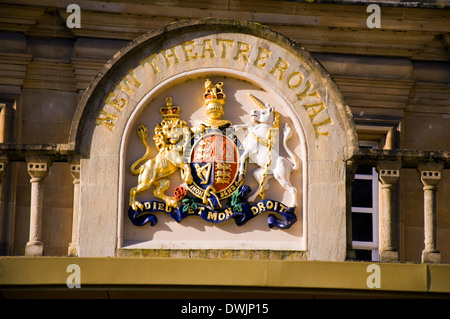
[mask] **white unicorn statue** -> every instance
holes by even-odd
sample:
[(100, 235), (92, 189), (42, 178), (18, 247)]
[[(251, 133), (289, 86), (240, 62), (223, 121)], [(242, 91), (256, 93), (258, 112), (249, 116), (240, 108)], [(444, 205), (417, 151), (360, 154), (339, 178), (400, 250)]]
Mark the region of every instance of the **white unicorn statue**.
[(292, 130), (286, 122), (283, 132), (283, 145), (290, 158), (289, 160), (278, 153), (277, 136), (279, 129), (279, 113), (271, 106), (267, 104), (263, 104), (252, 95), (250, 94), (251, 99), (259, 106), (259, 109), (251, 111), (251, 124), (232, 125), (236, 129), (247, 129), (248, 132), (243, 141), (243, 145), (244, 151), (240, 157), (239, 182), (244, 178), (245, 162), (249, 158), (260, 167), (253, 171), (253, 175), (259, 184), (259, 188), (255, 193), (250, 196), (249, 201), (253, 201), (259, 196), (264, 199), (264, 191), (269, 188), (268, 180), (273, 177), (278, 181), (283, 188), (289, 192), (292, 198), (291, 208), (298, 205), (296, 188), (291, 185), (290, 178), (291, 172), (299, 169), (299, 159), (287, 146), (287, 141), (292, 135)]

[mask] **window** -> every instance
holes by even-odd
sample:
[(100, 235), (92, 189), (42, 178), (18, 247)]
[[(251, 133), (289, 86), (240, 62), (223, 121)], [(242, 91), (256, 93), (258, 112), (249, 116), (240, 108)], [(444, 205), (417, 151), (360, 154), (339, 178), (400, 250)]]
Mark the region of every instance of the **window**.
[[(378, 175), (374, 166), (359, 166), (355, 174), (355, 178), (352, 187), (352, 246), (355, 251), (357, 260), (378, 261)], [(378, 142), (368, 141), (360, 141), (360, 148), (378, 148)]]

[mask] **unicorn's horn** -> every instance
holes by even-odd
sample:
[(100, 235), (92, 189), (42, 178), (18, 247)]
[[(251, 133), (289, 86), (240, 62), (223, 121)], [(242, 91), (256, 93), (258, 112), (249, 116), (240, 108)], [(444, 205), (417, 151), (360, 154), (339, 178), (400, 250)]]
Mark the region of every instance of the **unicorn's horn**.
[(249, 93), (250, 98), (256, 103), (259, 108), (264, 109), (267, 107), (259, 100), (251, 94)]

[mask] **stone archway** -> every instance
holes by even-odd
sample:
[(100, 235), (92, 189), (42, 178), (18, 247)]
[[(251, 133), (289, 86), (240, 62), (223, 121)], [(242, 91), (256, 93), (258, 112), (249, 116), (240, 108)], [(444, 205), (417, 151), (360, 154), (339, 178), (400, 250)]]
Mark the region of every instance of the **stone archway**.
[[(351, 114), (337, 86), (322, 66), (298, 44), (279, 34), (258, 24), (233, 20), (201, 19), (179, 22), (142, 36), (117, 53), (98, 74), (82, 98), (72, 124), (70, 143), (81, 155), (79, 249), (80, 256), (113, 256), (118, 248), (129, 245), (135, 248), (177, 248), (214, 249), (222, 247), (229, 249), (267, 249), (304, 251), (309, 259), (332, 260), (344, 260), (346, 246), (345, 227), (345, 162), (357, 149), (357, 137)], [(187, 246), (179, 246), (183, 237), (178, 237), (184, 225), (173, 224), (165, 231), (175, 236), (158, 237), (154, 232), (149, 238), (140, 230), (131, 230), (125, 219), (126, 200), (130, 179), (126, 172), (133, 153), (139, 152), (134, 131), (139, 121), (144, 120), (153, 128), (157, 111), (164, 103), (165, 96), (172, 95), (174, 103), (181, 106), (192, 125), (200, 115), (200, 100), (194, 91), (209, 76), (215, 81), (222, 81), (231, 88), (229, 103), (238, 111), (229, 114), (235, 123), (248, 121), (249, 101), (244, 93), (252, 92), (264, 102), (276, 105), (280, 111), (282, 121), (290, 123), (296, 132), (295, 153), (302, 159), (300, 205), (298, 213), (300, 222), (290, 234), (263, 240), (268, 235), (256, 226), (246, 235), (246, 229), (224, 231), (225, 235), (213, 230), (209, 232), (200, 226), (190, 224), (197, 232), (183, 234)], [(200, 233), (205, 235), (198, 243), (193, 240)], [(219, 242), (211, 245), (211, 239), (219, 237)], [(249, 240), (250, 232), (256, 235)]]

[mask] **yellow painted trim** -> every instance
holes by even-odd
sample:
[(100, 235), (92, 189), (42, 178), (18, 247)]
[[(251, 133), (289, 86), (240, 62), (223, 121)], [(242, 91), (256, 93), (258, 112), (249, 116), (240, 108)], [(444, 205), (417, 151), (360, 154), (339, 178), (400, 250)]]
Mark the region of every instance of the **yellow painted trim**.
[[(403, 264), (399, 263), (343, 262), (263, 260), (184, 259), (179, 258), (91, 258), (49, 257), (0, 257), (0, 286), (17, 286), (66, 285), (66, 281), (71, 272), (67, 272), (67, 267), (71, 264), (79, 265), (81, 272), (81, 285), (127, 286), (140, 285), (214, 286), (286, 288), (345, 289), (358, 290), (414, 292), (429, 292), (450, 293), (450, 265)], [(380, 288), (369, 288), (366, 281), (372, 273), (367, 267), (372, 264), (380, 266)]]
[(429, 291), (433, 292), (442, 293), (450, 293), (450, 265), (436, 265), (432, 264), (428, 266), (429, 278)]

